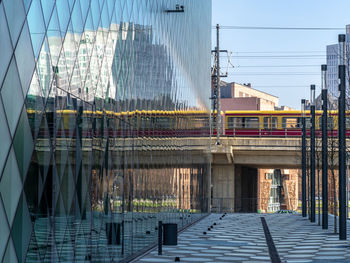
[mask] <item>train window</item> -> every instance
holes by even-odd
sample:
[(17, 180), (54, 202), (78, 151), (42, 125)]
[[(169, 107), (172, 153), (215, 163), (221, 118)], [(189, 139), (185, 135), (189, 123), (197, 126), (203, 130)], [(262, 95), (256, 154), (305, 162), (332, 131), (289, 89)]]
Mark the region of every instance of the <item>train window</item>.
[(92, 128), (91, 116), (83, 116), (81, 122), (80, 126), (83, 130), (87, 131), (85, 130), (91, 130)]
[(157, 117), (156, 120), (156, 127), (160, 129), (169, 129), (170, 125), (170, 121), (168, 117)]
[(310, 129), (311, 127), (311, 118), (310, 117), (306, 117), (305, 120), (306, 129)]
[(228, 120), (228, 127), (229, 129), (238, 128), (251, 128), (249, 129), (255, 128), (259, 128), (259, 119), (256, 117), (229, 117)]
[(264, 117), (264, 128), (267, 129), (273, 129), (277, 128), (277, 117)]
[(244, 118), (240, 117), (228, 117), (228, 127), (229, 129), (238, 128), (244, 128), (243, 122)]
[(149, 117), (143, 116), (141, 116), (140, 125), (140, 129), (148, 129), (150, 125), (150, 121)]
[(298, 128), (300, 127), (299, 122), (299, 118), (295, 117), (283, 117), (282, 120), (282, 127), (286, 129), (291, 128)]
[(247, 117), (245, 118), (244, 119), (244, 127), (247, 128), (259, 128), (259, 119), (256, 117)]
[(346, 129), (350, 129), (350, 117), (347, 116), (346, 119)]
[[(327, 129), (329, 130), (332, 130), (333, 128), (333, 117), (328, 117), (327, 120), (328, 118), (327, 127), (328, 125)], [(319, 129), (322, 129), (322, 115), (319, 119)]]

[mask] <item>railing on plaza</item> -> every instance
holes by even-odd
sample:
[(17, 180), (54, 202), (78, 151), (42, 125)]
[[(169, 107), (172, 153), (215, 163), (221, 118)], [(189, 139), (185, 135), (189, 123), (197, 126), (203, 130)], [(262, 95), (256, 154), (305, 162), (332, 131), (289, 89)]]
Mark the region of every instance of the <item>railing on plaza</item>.
[(211, 212), (214, 213), (232, 212), (255, 213), (272, 213), (276, 212), (280, 210), (293, 210), (301, 213), (301, 206), (299, 200), (295, 199), (286, 199), (282, 203), (278, 202), (274, 202), (271, 198), (211, 198)]

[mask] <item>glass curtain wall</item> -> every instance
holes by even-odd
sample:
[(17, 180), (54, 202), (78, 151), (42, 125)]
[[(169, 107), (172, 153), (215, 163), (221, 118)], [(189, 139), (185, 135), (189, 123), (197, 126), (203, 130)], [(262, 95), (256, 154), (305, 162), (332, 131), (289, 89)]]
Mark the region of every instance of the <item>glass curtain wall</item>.
[[(208, 140), (202, 140), (193, 151), (191, 147), (195, 138), (209, 135), (211, 7), (211, 0), (60, 0), (0, 0), (0, 136), (2, 144), (0, 154), (0, 262), (117, 262), (131, 257), (156, 242), (158, 221), (178, 223), (179, 228), (184, 227), (202, 216), (207, 210)], [(166, 12), (176, 9), (176, 4), (184, 5), (184, 12)]]

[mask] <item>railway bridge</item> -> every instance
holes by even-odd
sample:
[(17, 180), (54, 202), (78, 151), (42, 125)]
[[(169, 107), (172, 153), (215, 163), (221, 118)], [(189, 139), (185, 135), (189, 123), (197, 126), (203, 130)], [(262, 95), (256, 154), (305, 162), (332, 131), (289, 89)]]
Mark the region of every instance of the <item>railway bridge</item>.
[[(249, 210), (244, 212), (256, 211), (257, 205), (249, 205), (242, 203), (242, 199), (251, 200), (257, 200), (259, 188), (258, 177), (259, 169), (297, 169), (301, 168), (301, 137), (227, 137), (220, 137), (220, 145), (216, 145), (216, 139), (212, 137), (211, 141), (208, 137), (174, 137), (165, 139), (163, 138), (141, 138), (135, 141), (127, 139), (116, 139), (114, 144), (119, 148), (123, 148), (125, 152), (132, 152), (132, 148), (137, 154), (140, 164), (148, 165), (151, 164), (155, 165), (167, 163), (169, 164), (181, 162), (182, 165), (193, 165), (207, 162), (211, 162), (211, 176), (208, 176), (206, 185), (213, 186), (207, 188), (210, 203), (213, 208), (225, 206), (226, 211), (241, 211), (240, 209), (245, 207)], [(177, 156), (181, 156), (180, 152), (187, 151), (190, 158), (179, 160)], [(147, 149), (152, 149), (151, 152)]]
[[(137, 138), (112, 138), (109, 143), (108, 147), (112, 149), (116, 148), (120, 151), (112, 151), (115, 160), (120, 160), (116, 163), (109, 164), (112, 166), (123, 165), (129, 166), (134, 164), (123, 161), (125, 159), (137, 158), (140, 167), (174, 166), (179, 165), (187, 167), (193, 167), (207, 162), (211, 163), (211, 176), (208, 176), (206, 185), (212, 187), (207, 187), (209, 199), (208, 202), (214, 208), (218, 206), (214, 203), (218, 200), (223, 204), (228, 211), (239, 211), (243, 207), (258, 207), (254, 203), (252, 206), (242, 203), (243, 199), (253, 199), (257, 200), (259, 188), (258, 177), (259, 169), (301, 169), (301, 137), (234, 137), (224, 136), (220, 138), (220, 144), (216, 146), (216, 138), (209, 139), (208, 137), (172, 137), (166, 138), (162, 137), (148, 138), (143, 137)], [(98, 139), (91, 140), (85, 139), (82, 143), (83, 152), (88, 151), (92, 148), (84, 146), (93, 144), (94, 148), (103, 150), (106, 146), (106, 142)], [(41, 151), (45, 151), (47, 143), (43, 139), (42, 142), (37, 144)], [(59, 140), (56, 147), (59, 151), (61, 143), (66, 148), (67, 142)], [(243, 212), (256, 211), (254, 208)], [(184, 150), (189, 154), (183, 155)], [(187, 155), (190, 158), (182, 158)], [(115, 169), (120, 169), (120, 167), (115, 167)]]

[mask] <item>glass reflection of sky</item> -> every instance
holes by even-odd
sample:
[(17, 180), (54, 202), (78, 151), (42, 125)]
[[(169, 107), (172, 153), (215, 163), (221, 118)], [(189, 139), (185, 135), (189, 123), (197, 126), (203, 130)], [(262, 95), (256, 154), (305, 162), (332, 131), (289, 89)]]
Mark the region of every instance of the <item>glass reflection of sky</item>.
[[(109, 97), (117, 100), (134, 99), (139, 98), (140, 94), (145, 94), (145, 99), (157, 98), (166, 96), (171, 98), (182, 109), (198, 107), (202, 108), (209, 108), (210, 63), (209, 57), (202, 55), (210, 52), (210, 43), (197, 41), (210, 33), (210, 22), (199, 25), (193, 22), (198, 20), (200, 15), (210, 16), (211, 9), (209, 1), (203, 1), (200, 7), (195, 0), (177, 3), (186, 5), (186, 12), (178, 14), (167, 13), (162, 10), (175, 8), (172, 1), (166, 1), (161, 5), (155, 5), (143, 0), (131, 1), (90, 1), (86, 0), (72, 1), (62, 0), (56, 2), (52, 0), (43, 1), (33, 0), (28, 13), (28, 22), (35, 58), (42, 62), (46, 58), (51, 61), (46, 63), (48, 67), (57, 65), (61, 68), (67, 66), (58, 73), (63, 89), (69, 92), (70, 72), (73, 72), (76, 83), (72, 82), (73, 86), (84, 86), (85, 91), (93, 89), (96, 96), (103, 98)], [(93, 69), (90, 65), (90, 74), (97, 77), (102, 69), (109, 76), (98, 81), (85, 81), (85, 73), (76, 69), (75, 63), (79, 63), (80, 68), (87, 63), (92, 63)], [(110, 41), (114, 48), (106, 59), (100, 59), (104, 52), (94, 49), (93, 45), (98, 46)], [(142, 78), (152, 78), (147, 81), (149, 88), (141, 87), (139, 79), (132, 79), (133, 75)], [(86, 48), (86, 55), (88, 62), (80, 61), (78, 52)], [(142, 68), (128, 65), (125, 61), (131, 59), (136, 66), (139, 62), (147, 64)], [(147, 60), (147, 52), (151, 52), (150, 57), (158, 57), (158, 61)], [(42, 75), (43, 70), (38, 70), (39, 79), (48, 78)], [(91, 48), (88, 43), (80, 44), (89, 38), (91, 42)], [(45, 72), (52, 75), (52, 70), (48, 68)], [(170, 30), (173, 28), (182, 28), (182, 30)], [(188, 39), (185, 46), (182, 39)], [(207, 65), (207, 67), (199, 66), (198, 63)], [(130, 74), (126, 79), (122, 74)], [(157, 77), (166, 81), (157, 81)]]

